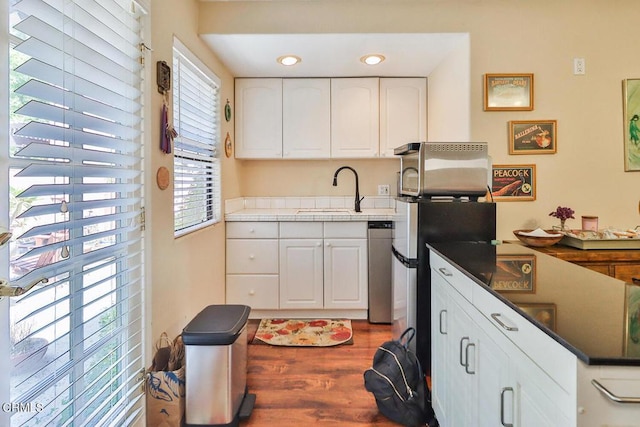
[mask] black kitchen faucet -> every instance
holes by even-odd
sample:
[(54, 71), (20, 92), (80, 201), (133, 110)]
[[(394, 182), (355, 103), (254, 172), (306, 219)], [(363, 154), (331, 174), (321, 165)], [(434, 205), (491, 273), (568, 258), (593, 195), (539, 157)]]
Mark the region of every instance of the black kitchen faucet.
[(358, 175), (356, 171), (351, 167), (347, 166), (343, 166), (338, 168), (335, 173), (333, 179), (333, 186), (337, 186), (337, 179), (339, 172), (345, 169), (349, 169), (354, 173), (355, 177), (355, 212), (361, 212), (360, 203), (363, 198), (360, 198), (359, 191), (359, 186)]

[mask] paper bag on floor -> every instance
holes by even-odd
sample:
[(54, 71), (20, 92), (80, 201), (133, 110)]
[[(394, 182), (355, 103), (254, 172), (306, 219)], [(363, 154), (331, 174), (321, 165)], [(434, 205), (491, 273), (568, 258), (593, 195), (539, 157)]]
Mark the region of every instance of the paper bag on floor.
[(169, 340), (164, 332), (156, 345), (156, 351), (151, 368), (147, 371), (145, 382), (146, 412), (146, 427), (179, 427), (185, 411), (185, 369), (183, 365), (184, 352), (181, 339), (176, 338), (173, 343)]
[(146, 411), (147, 427), (179, 427), (185, 410), (185, 373), (183, 367), (176, 371), (153, 371), (147, 373), (146, 386)]

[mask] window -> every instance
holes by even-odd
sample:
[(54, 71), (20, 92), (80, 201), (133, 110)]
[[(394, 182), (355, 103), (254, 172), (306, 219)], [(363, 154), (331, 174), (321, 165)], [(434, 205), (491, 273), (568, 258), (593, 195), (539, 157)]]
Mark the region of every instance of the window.
[(3, 175), (10, 178), (0, 194), (8, 194), (12, 237), (9, 247), (9, 278), (12, 286), (37, 285), (20, 297), (11, 297), (9, 308), (11, 345), (10, 384), (1, 383), (2, 394), (24, 409), (0, 415), (1, 425), (121, 425), (141, 417), (140, 371), (144, 369), (142, 327), (144, 323), (141, 214), (142, 206), (142, 93), (141, 36), (144, 11), (130, 0), (77, 0), (55, 1), (0, 1), (9, 10), (10, 24), (10, 51), (10, 111), (8, 123), (3, 120), (1, 128), (9, 130), (9, 138), (0, 138)]
[(221, 215), (219, 140), (219, 79), (195, 58), (178, 40), (174, 38), (173, 75), (173, 119), (174, 127), (178, 135), (174, 142), (174, 229), (177, 236), (220, 221)]

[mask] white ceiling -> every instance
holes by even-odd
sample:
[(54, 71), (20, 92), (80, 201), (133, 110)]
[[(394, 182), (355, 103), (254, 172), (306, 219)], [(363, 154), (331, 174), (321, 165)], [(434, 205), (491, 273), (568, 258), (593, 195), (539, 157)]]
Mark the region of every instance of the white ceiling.
[[(333, 34), (205, 34), (201, 35), (205, 42), (228, 68), (235, 77), (316, 77), (385, 76), (429, 76), (433, 69), (453, 50), (466, 40), (469, 35), (460, 33), (378, 34)], [(384, 62), (375, 66), (367, 66), (360, 61), (361, 56), (377, 52), (387, 57)], [(276, 62), (276, 57), (291, 54), (302, 57), (302, 62), (294, 66), (284, 67)]]

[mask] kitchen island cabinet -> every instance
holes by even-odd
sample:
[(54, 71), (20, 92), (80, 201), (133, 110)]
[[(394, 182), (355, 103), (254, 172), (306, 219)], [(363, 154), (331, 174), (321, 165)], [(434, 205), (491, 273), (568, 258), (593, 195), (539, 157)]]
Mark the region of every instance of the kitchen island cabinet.
[[(509, 425), (516, 426), (568, 426), (637, 425), (640, 418), (640, 355), (635, 347), (623, 344), (628, 341), (625, 308), (631, 285), (593, 272), (518, 245), (498, 245), (471, 243), (436, 243), (429, 245), (432, 274), (432, 383), (433, 405), (442, 426), (470, 425), (467, 421), (476, 417), (472, 424), (482, 426)], [(519, 279), (515, 270), (509, 272), (515, 281), (534, 278), (530, 292), (506, 290), (502, 287), (504, 272), (498, 265), (512, 259), (527, 265)], [(618, 403), (603, 394), (601, 385), (628, 403)], [(537, 315), (545, 311), (551, 318)]]

